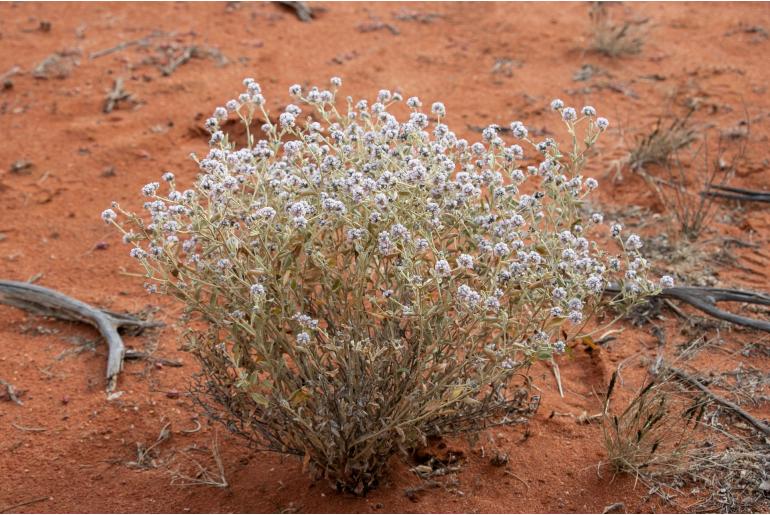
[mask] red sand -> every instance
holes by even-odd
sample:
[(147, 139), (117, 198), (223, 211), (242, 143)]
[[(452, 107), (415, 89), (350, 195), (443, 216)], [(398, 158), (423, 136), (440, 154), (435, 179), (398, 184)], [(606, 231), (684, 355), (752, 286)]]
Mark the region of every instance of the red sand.
[[(738, 28), (770, 27), (770, 4), (612, 4), (615, 17), (650, 18), (647, 43), (639, 55), (613, 60), (585, 52), (589, 33), (588, 4), (368, 4), (326, 3), (313, 23), (302, 23), (276, 4), (223, 4), (0, 4), (0, 74), (18, 65), (12, 88), (0, 90), (0, 277), (22, 281), (41, 273), (38, 283), (106, 308), (133, 311), (160, 303), (159, 319), (174, 324), (179, 307), (144, 292), (141, 279), (123, 273), (137, 271), (115, 231), (104, 225), (98, 215), (113, 199), (130, 208), (140, 207), (139, 187), (171, 169), (182, 185), (197, 173), (187, 154), (207, 149), (200, 125), (213, 108), (239, 91), (241, 78), (252, 75), (261, 83), (274, 113), (287, 100), (286, 89), (291, 83), (324, 84), (333, 75), (343, 76), (345, 93), (370, 98), (382, 87), (446, 103), (449, 125), (467, 139), (479, 137), (470, 127), (519, 119), (534, 128), (558, 126), (545, 107), (557, 95), (573, 105), (592, 104), (614, 124), (593, 167), (600, 179), (610, 161), (623, 155), (622, 146), (668, 111), (667, 97), (678, 91), (700, 98), (702, 119), (728, 128), (742, 118), (744, 102), (753, 121), (747, 161), (732, 184), (759, 189), (768, 184), (768, 38)], [(605, 466), (598, 475), (597, 464), (604, 458), (600, 427), (549, 413), (597, 413), (608, 377), (620, 361), (641, 352), (654, 356), (655, 342), (648, 329), (627, 329), (609, 349), (560, 360), (566, 397), (560, 398), (549, 368), (537, 368), (534, 379), (544, 398), (526, 436), (521, 427), (489, 431), (473, 451), (462, 440), (450, 443), (466, 453), (454, 490), (428, 489), (410, 500), (403, 491), (422, 482), (397, 459), (385, 484), (364, 499), (340, 495), (304, 476), (296, 460), (251, 452), (220, 429), (219, 440), (229, 488), (171, 486), (167, 461), (192, 445), (209, 448), (215, 431), (204, 420), (202, 431), (188, 435), (195, 413), (182, 392), (196, 365), (179, 350), (174, 325), (155, 335), (126, 339), (130, 346), (158, 345), (157, 355), (185, 360), (184, 368), (155, 367), (143, 362), (128, 362), (118, 385), (124, 395), (108, 403), (104, 393), (105, 348), (99, 341), (96, 351), (56, 358), (74, 347), (68, 337), (99, 338), (95, 332), (82, 326), (38, 319), (0, 305), (0, 377), (23, 391), (23, 406), (0, 400), (0, 508), (36, 500), (13, 511), (158, 512), (296, 511), (309, 512), (598, 512), (611, 503), (624, 502), (627, 510), (684, 510), (690, 501), (682, 497), (671, 507), (647, 498), (647, 488), (628, 477), (613, 478)], [(768, 290), (770, 215), (760, 206), (745, 206), (741, 223), (719, 225), (719, 231), (763, 246), (761, 250), (735, 249), (744, 269), (720, 268), (718, 278), (725, 285)], [(161, 43), (217, 47), (230, 63), (220, 67), (213, 58), (193, 59), (166, 77), (148, 59)], [(641, 179), (627, 171), (615, 185), (603, 179), (605, 206), (622, 211), (633, 204), (661, 209)], [(66, 78), (35, 79), (31, 70), (52, 53), (70, 49), (83, 51)], [(158, 468), (136, 469), (125, 465), (136, 458), (136, 442), (149, 446), (169, 420), (172, 438), (158, 446)], [(104, 98), (118, 76), (137, 102), (122, 102), (109, 115), (102, 112)], [(91, 60), (89, 54), (157, 31), (177, 33)], [(704, 356), (706, 366), (736, 367), (742, 356), (719, 353)], [(589, 63), (610, 73), (587, 82), (573, 82), (573, 73)], [(765, 342), (754, 333), (723, 334), (733, 351), (748, 341)], [(488, 457), (495, 446), (511, 456), (507, 467), (492, 467)], [(439, 14), (428, 22), (398, 19), (407, 11)], [(642, 367), (626, 367), (627, 392), (643, 375)], [(581, 92), (587, 85), (609, 83), (611, 89)], [(497, 59), (510, 59), (502, 73), (492, 73)], [(19, 160), (33, 166), (14, 173), (9, 170)], [(379, 21), (397, 28), (367, 31)], [(752, 358), (754, 366), (768, 367), (768, 359)], [(672, 315), (664, 325), (675, 338)]]

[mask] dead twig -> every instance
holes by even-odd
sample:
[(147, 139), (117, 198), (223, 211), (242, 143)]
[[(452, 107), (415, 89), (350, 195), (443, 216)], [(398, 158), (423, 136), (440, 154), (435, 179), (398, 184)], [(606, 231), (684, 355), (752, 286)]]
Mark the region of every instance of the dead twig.
[(89, 59), (92, 60), (114, 53), (133, 46), (143, 46), (148, 45), (151, 40), (158, 37), (166, 35), (166, 33), (159, 31), (155, 31), (149, 35), (142, 38), (122, 42), (112, 47), (98, 51), (89, 54)]
[(0, 82), (2, 82), (21, 72), (21, 68), (18, 66), (13, 66), (6, 72), (1, 75), (0, 76)]
[(530, 487), (528, 483), (520, 477), (515, 474), (509, 470), (505, 470), (504, 473), (516, 479), (522, 483), (523, 483), (527, 490), (528, 492), (530, 489)]
[(770, 192), (758, 191), (719, 185), (709, 184), (708, 189), (700, 193), (705, 197), (712, 197), (744, 201), (766, 202), (770, 202)]
[(113, 111), (121, 101), (127, 101), (131, 99), (132, 95), (124, 90), (124, 82), (122, 77), (118, 77), (114, 82), (112, 90), (107, 94), (103, 108), (103, 113), (109, 113)]
[(748, 422), (767, 436), (770, 437), (770, 427), (754, 417), (734, 403), (714, 393), (696, 379), (683, 371), (672, 367), (667, 367), (673, 375), (682, 381), (698, 389), (713, 401), (726, 407), (733, 411), (742, 418)]
[(4, 386), (6, 390), (6, 394), (9, 400), (19, 405), (23, 405), (23, 402), (18, 398), (16, 389), (11, 383), (7, 382), (0, 378), (0, 386)]
[(312, 8), (308, 6), (306, 2), (302, 1), (277, 1), (276, 3), (285, 7), (291, 10), (296, 14), (297, 18), (304, 22), (310, 22), (314, 17), (314, 12)]
[(117, 330), (126, 329), (140, 332), (145, 329), (164, 326), (162, 322), (141, 320), (130, 315), (102, 310), (53, 290), (32, 284), (10, 281), (0, 280), (0, 303), (10, 305), (38, 315), (49, 316), (59, 319), (86, 323), (97, 328), (107, 342), (109, 350), (106, 374), (108, 381), (107, 391), (113, 391), (117, 382), (117, 377), (122, 368), (126, 348)]
[(191, 46), (185, 48), (180, 56), (170, 61), (169, 64), (161, 68), (161, 72), (163, 76), (169, 76), (179, 67), (186, 63), (194, 56), (196, 51), (196, 47)]
[(199, 432), (201, 430), (202, 426), (200, 422), (197, 418), (193, 418), (192, 420), (196, 425), (196, 427), (192, 429), (183, 429), (179, 431), (182, 433), (187, 434), (191, 434)]
[(39, 502), (50, 499), (50, 496), (44, 496), (36, 498), (29, 500), (20, 502), (0, 509), (0, 513), (6, 513), (12, 510), (33, 504)]
[(560, 370), (556, 361), (552, 358), (550, 361), (550, 363), (558, 388), (561, 397), (563, 398), (564, 396), (560, 373)]
[(605, 507), (601, 514), (622, 513), (626, 513), (625, 504), (622, 502), (616, 502)]
[(69, 76), (74, 68), (79, 65), (79, 57), (81, 53), (80, 49), (67, 49), (49, 55), (32, 70), (32, 76), (38, 79), (48, 79), (52, 77), (59, 79), (63, 79)]
[(163, 76), (170, 76), (176, 69), (185, 64), (194, 58), (204, 58), (208, 57), (216, 60), (220, 66), (227, 64), (228, 60), (217, 48), (209, 47), (201, 47), (193, 45), (184, 48), (181, 54), (177, 57), (170, 60), (167, 65), (160, 67), (160, 70)]
[[(755, 319), (738, 315), (718, 308), (716, 304), (720, 302), (742, 302), (750, 304), (770, 306), (770, 297), (766, 294), (730, 289), (699, 287), (674, 287), (672, 288), (665, 288), (653, 298), (668, 299), (675, 299), (684, 302), (714, 318), (742, 326), (760, 330), (770, 332), (770, 322)], [(621, 289), (615, 285), (609, 285), (605, 290), (605, 294), (616, 295), (621, 293)]]
[(128, 462), (126, 466), (140, 468), (154, 468), (157, 466), (154, 458), (149, 454), (161, 444), (170, 439), (171, 435), (170, 426), (171, 428), (171, 422), (167, 422), (162, 428), (155, 442), (147, 448), (141, 443), (137, 442), (137, 457), (136, 461)]
[(47, 431), (47, 428), (37, 427), (28, 427), (19, 425), (15, 423), (12, 423), (11, 426), (21, 431), (28, 432), (43, 432)]
[(11, 77), (21, 72), (21, 68), (18, 66), (14, 66), (0, 76), (0, 86), (4, 89), (9, 89), (13, 87), (13, 83)]
[(399, 29), (395, 26), (389, 23), (377, 20), (370, 22), (361, 24), (357, 27), (359, 31), (364, 33), (377, 31), (379, 30), (386, 29), (394, 35), (399, 35), (400, 33)]
[(215, 434), (210, 450), (213, 463), (216, 468), (216, 471), (211, 471), (188, 453), (180, 451), (183, 456), (195, 466), (195, 470), (190, 474), (185, 474), (179, 466), (170, 472), (172, 477), (171, 484), (186, 486), (201, 485), (205, 485), (214, 486), (220, 488), (228, 488), (229, 484), (226, 477), (224, 466), (219, 449), (218, 436)]
[(182, 367), (183, 365), (182, 361), (163, 358), (155, 357), (150, 353), (133, 349), (126, 349), (124, 356), (124, 360), (145, 360), (155, 364), (172, 367)]

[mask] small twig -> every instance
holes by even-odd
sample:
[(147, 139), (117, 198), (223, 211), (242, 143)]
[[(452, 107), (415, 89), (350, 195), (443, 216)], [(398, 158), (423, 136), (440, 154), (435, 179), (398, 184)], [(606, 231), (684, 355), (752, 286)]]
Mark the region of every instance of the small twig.
[(93, 60), (94, 59), (108, 55), (112, 53), (117, 52), (129, 47), (139, 45), (147, 45), (153, 39), (165, 35), (165, 33), (158, 31), (156, 31), (151, 34), (143, 38), (122, 42), (115, 46), (89, 54), (89, 59)]
[(46, 500), (50, 499), (49, 495), (40, 497), (14, 504), (1, 509), (0, 508), (0, 513), (6, 513), (12, 510)]
[(161, 68), (161, 72), (163, 76), (169, 76), (179, 67), (186, 63), (195, 55), (197, 51), (197, 47), (193, 46), (189, 46), (184, 49), (181, 55), (177, 58), (169, 62), (167, 66)]
[(505, 474), (515, 478), (516, 479), (522, 483), (523, 483), (527, 490), (528, 492), (530, 488), (530, 487), (528, 483), (524, 480), (509, 470), (504, 470)]
[(554, 359), (551, 359), (550, 362), (552, 369), (554, 375), (556, 380), (559, 392), (561, 397), (565, 397), (564, 396), (561, 379), (560, 374), (560, 370), (557, 364)]
[(766, 202), (770, 203), (770, 192), (758, 191), (719, 185), (709, 184), (708, 189), (700, 193), (705, 197), (712, 197), (743, 201)]
[[(674, 287), (665, 289), (651, 298), (670, 299), (676, 299), (686, 303), (714, 318), (730, 322), (737, 325), (770, 332), (770, 322), (737, 315), (717, 308), (716, 304), (720, 302), (744, 302), (750, 304), (770, 306), (770, 298), (767, 294), (731, 289), (699, 287)], [(621, 289), (616, 285), (609, 285), (603, 292), (609, 295), (616, 295), (621, 293)]]
[(7, 89), (13, 87), (13, 83), (10, 78), (21, 72), (21, 68), (18, 66), (14, 66), (0, 76), (0, 87)]
[(710, 390), (696, 379), (683, 371), (672, 367), (667, 368), (680, 380), (696, 388), (706, 395), (712, 400), (732, 410), (742, 418), (751, 424), (767, 436), (770, 437), (770, 427), (754, 417), (734, 403), (717, 395)]
[(184, 365), (181, 361), (164, 358), (155, 357), (148, 352), (131, 349), (126, 349), (124, 356), (124, 360), (145, 360), (165, 366), (174, 367), (181, 367)]
[(0, 386), (5, 386), (7, 395), (10, 401), (12, 401), (18, 405), (23, 405), (23, 403), (16, 394), (17, 392), (12, 384), (1, 379), (0, 380)]
[(21, 72), (21, 68), (18, 66), (13, 66), (6, 72), (1, 75), (0, 76), (0, 82), (13, 76)]
[(37, 427), (28, 427), (19, 425), (15, 423), (10, 424), (15, 428), (22, 431), (29, 432), (43, 432), (47, 431), (47, 428)]
[(312, 8), (308, 6), (306, 2), (302, 1), (277, 1), (275, 2), (289, 9), (293, 10), (298, 18), (299, 19), (304, 22), (310, 22), (314, 17), (314, 12)]
[(116, 385), (118, 375), (122, 369), (125, 351), (125, 346), (117, 330), (124, 329), (141, 331), (145, 329), (164, 326), (163, 322), (145, 321), (128, 315), (102, 310), (53, 290), (41, 286), (13, 281), (0, 280), (0, 303), (10, 305), (37, 314), (65, 320), (87, 323), (97, 328), (107, 342), (109, 350), (106, 374), (108, 381), (107, 392), (113, 391)]
[(120, 101), (131, 100), (132, 95), (124, 90), (123, 86), (124, 82), (122, 77), (118, 77), (114, 82), (112, 90), (107, 94), (103, 108), (103, 113), (110, 113), (115, 109)]
[(219, 450), (218, 436), (215, 432), (210, 451), (216, 468), (216, 472), (211, 472), (188, 454), (183, 451), (180, 453), (194, 464), (197, 470), (193, 475), (185, 475), (178, 466), (171, 474), (172, 478), (171, 483), (185, 486), (200, 485), (207, 485), (222, 488), (228, 488), (229, 484), (226, 478), (224, 466)]
[(690, 320), (691, 317), (686, 314), (669, 299), (663, 299), (665, 304), (676, 314), (681, 318), (685, 320)]
[(184, 429), (180, 430), (181, 433), (190, 434), (196, 433), (200, 431), (202, 427), (202, 426), (200, 422), (197, 418), (191, 419), (196, 423), (196, 427), (192, 429)]
[(127, 463), (127, 465), (140, 468), (155, 467), (154, 459), (148, 464), (147, 459), (150, 455), (150, 452), (161, 444), (168, 440), (171, 436), (170, 425), (171, 427), (171, 422), (167, 422), (161, 429), (157, 439), (153, 444), (146, 448), (141, 444), (137, 442), (137, 457), (136, 461)]
[(622, 502), (616, 502), (605, 507), (601, 514), (621, 513), (625, 513), (625, 504)]
[(384, 22), (380, 21), (371, 21), (373, 22), (360, 24), (357, 29), (361, 32), (371, 32), (383, 29), (387, 29), (389, 31), (394, 35), (399, 35), (400, 33), (399, 29), (395, 26), (389, 23)]

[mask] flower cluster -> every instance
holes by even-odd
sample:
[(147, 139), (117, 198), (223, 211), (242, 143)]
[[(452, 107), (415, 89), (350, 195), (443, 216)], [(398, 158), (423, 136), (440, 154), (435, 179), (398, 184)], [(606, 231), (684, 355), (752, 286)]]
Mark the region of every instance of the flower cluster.
[[(196, 160), (201, 172), (193, 187), (180, 192), (170, 171), (163, 176), (168, 192), (156, 182), (144, 186), (146, 218), (117, 209), (132, 225), (130, 233), (111, 208), (101, 218), (120, 227), (138, 259), (161, 290), (180, 298), (209, 325), (209, 338), (195, 348), (205, 366), (224, 359), (218, 381), (227, 383), (230, 397), (239, 392), (262, 416), (261, 423), (274, 428), (265, 438), (280, 448), (311, 452), (293, 437), (310, 427), (338, 448), (348, 441), (371, 442), (363, 429), (397, 414), (382, 411), (395, 390), (416, 404), (414, 420), (392, 433), (417, 438), (446, 421), (449, 413), (470, 413), (483, 398), (501, 399), (516, 370), (535, 359), (564, 351), (570, 338), (587, 333), (592, 316), (611, 301), (632, 304), (658, 288), (647, 279), (648, 263), (638, 254), (643, 242), (636, 234), (625, 237), (619, 224), (606, 227), (600, 212), (585, 218), (583, 204), (599, 182), (584, 175), (585, 155), (609, 124), (589, 105), (578, 111), (557, 99), (551, 104), (573, 140), (564, 154), (554, 139), (534, 140), (522, 121), (510, 124), (515, 141), (505, 141), (498, 125), (485, 128), (480, 142), (469, 143), (443, 123), (447, 106), (435, 101), (427, 114), (416, 96), (405, 101), (410, 115), (400, 121), (391, 111), (402, 95), (382, 89), (374, 102), (337, 99), (340, 79), (334, 78), (329, 89), (290, 87), (294, 102), (271, 119), (260, 86), (251, 79), (244, 80), (246, 91), (216, 110), (205, 123), (211, 134), (208, 155)], [(360, 392), (338, 368), (353, 367), (341, 357), (355, 351), (375, 361), (355, 369), (366, 386)], [(238, 149), (220, 129), (229, 116), (239, 117), (247, 127), (248, 144)], [(603, 250), (590, 238), (605, 230), (618, 242), (614, 252)], [(312, 451), (310, 460), (329, 472), (329, 449)], [(376, 387), (387, 378), (366, 375), (384, 366), (400, 386)], [(603, 297), (608, 283), (620, 284), (622, 293), (616, 300)], [(285, 415), (292, 429), (273, 427), (279, 412)], [(328, 389), (341, 393), (324, 404), (320, 399)], [(356, 418), (373, 408), (372, 422)], [(299, 407), (307, 406), (298, 429)], [(420, 378), (413, 388), (407, 387), (409, 378)], [(360, 426), (345, 425), (355, 417)]]

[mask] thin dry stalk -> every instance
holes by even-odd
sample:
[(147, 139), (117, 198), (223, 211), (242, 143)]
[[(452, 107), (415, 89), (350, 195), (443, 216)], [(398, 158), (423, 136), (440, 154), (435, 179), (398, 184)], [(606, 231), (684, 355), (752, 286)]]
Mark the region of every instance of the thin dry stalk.
[[(743, 438), (733, 427), (728, 427), (719, 415), (724, 406), (734, 412), (735, 405), (725, 405), (710, 392), (705, 395), (702, 389), (695, 391), (681, 388), (682, 377), (664, 363), (659, 368), (663, 371), (651, 380), (629, 403), (621, 414), (612, 414), (608, 408), (617, 375), (613, 375), (606, 397), (604, 425), (605, 444), (611, 464), (616, 472), (632, 474), (655, 493), (666, 499), (688, 484), (695, 487), (689, 491), (699, 499), (681, 510), (690, 512), (748, 512), (766, 513), (770, 504), (770, 480), (768, 473), (770, 462), (770, 446), (758, 432)], [(687, 385), (692, 386), (688, 376)]]
[(137, 442), (137, 460), (127, 463), (128, 467), (143, 468), (157, 468), (157, 447), (169, 439), (170, 439), (171, 435), (170, 429), (171, 423), (167, 422), (162, 428), (155, 442), (148, 447), (143, 446), (145, 445)]
[(218, 437), (215, 433), (211, 446), (211, 456), (216, 470), (211, 471), (188, 453), (183, 451), (179, 451), (190, 463), (194, 465), (194, 470), (192, 474), (182, 472), (180, 466), (171, 471), (172, 481), (170, 483), (183, 486), (206, 485), (221, 488), (227, 488), (229, 484), (226, 478), (223, 462), (219, 450)]
[(680, 159), (678, 149), (673, 150), (672, 157), (665, 164), (665, 179), (648, 181), (676, 222), (680, 233), (689, 241), (696, 241), (715, 216), (719, 205), (713, 196), (701, 195), (701, 191), (715, 185), (724, 185), (734, 176), (737, 168), (745, 156), (745, 140), (740, 140), (737, 150), (728, 158), (727, 140), (719, 135), (715, 154), (710, 148), (707, 131), (697, 137), (702, 140), (689, 159), (689, 165)]

